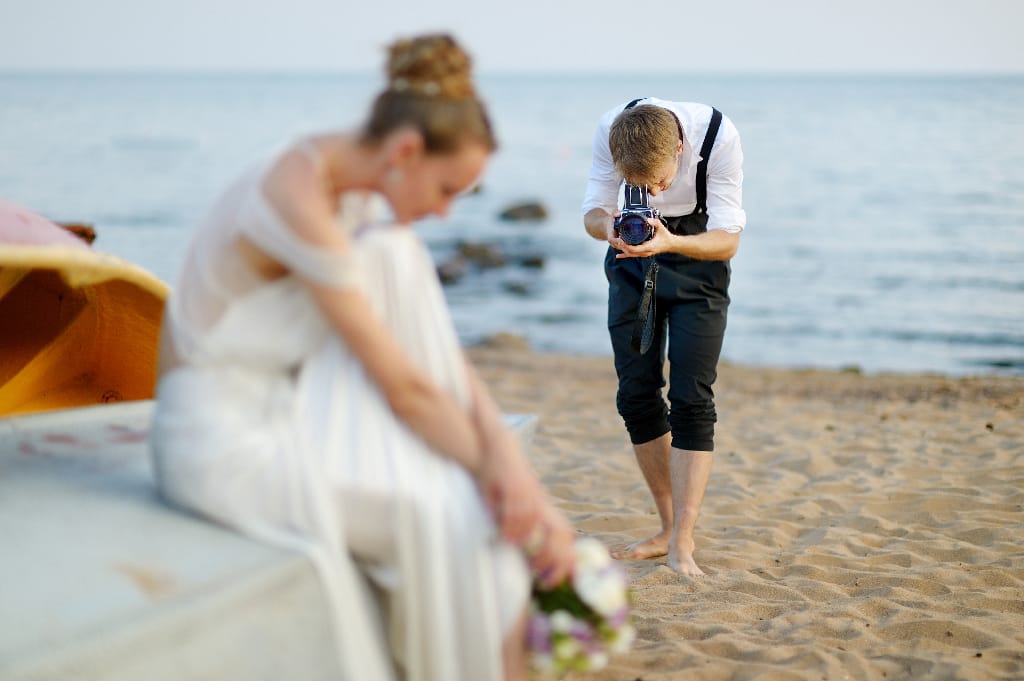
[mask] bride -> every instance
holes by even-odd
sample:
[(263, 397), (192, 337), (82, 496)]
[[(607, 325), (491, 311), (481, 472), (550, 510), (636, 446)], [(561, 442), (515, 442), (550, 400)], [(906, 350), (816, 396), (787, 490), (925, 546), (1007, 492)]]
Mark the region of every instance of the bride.
[(573, 560), (574, 529), (548, 498), (483, 384), (462, 354), (429, 253), (407, 224), (426, 215), (444, 215), (455, 197), (475, 185), (496, 145), (485, 109), (475, 92), (468, 54), (448, 35), (428, 35), (397, 41), (389, 48), (388, 81), (361, 129), (310, 136), (245, 173), (224, 192), (194, 236), (165, 316), (151, 445), (160, 491), (171, 501), (257, 538), (306, 552), (316, 565), (333, 614), (341, 678), (355, 680), (481, 681), (525, 678), (525, 620), (531, 571), (550, 586), (568, 576)]

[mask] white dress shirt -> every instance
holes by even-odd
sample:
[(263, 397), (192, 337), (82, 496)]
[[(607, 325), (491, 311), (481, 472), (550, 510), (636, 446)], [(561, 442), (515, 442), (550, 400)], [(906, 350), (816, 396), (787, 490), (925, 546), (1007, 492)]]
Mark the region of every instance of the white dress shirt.
[[(737, 233), (745, 228), (746, 217), (742, 204), (743, 157), (739, 134), (733, 123), (724, 114), (707, 166), (707, 192), (708, 230), (722, 230)], [(681, 123), (684, 139), (676, 177), (669, 187), (650, 199), (652, 207), (657, 208), (666, 218), (690, 214), (696, 207), (696, 170), (701, 157), (699, 152), (712, 115), (712, 107), (700, 103), (673, 102), (655, 98), (645, 98), (637, 104), (660, 106), (673, 112)], [(621, 207), (623, 177), (613, 164), (609, 144), (609, 132), (614, 119), (626, 108), (625, 102), (604, 113), (599, 120), (593, 143), (592, 162), (582, 209), (583, 214), (600, 207), (611, 215)]]

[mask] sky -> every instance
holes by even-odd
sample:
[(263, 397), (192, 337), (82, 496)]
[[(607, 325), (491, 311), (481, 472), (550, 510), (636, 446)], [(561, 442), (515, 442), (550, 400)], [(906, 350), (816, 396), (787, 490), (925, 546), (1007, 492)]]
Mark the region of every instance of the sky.
[(641, 70), (655, 72), (953, 72), (1024, 73), (1024, 0), (666, 0), (654, 2), (595, 0), (511, 0), (501, 3), (479, 0), (0, 0), (0, 70), (329, 71), (379, 71), (385, 45), (395, 38), (420, 32), (442, 30), (453, 33), (470, 51), (480, 72), (596, 72)]

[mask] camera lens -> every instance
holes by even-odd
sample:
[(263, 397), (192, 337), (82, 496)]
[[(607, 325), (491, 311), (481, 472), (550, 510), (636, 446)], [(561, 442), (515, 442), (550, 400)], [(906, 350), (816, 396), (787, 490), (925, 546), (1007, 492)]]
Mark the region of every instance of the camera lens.
[(651, 236), (650, 226), (642, 216), (634, 215), (624, 215), (618, 225), (619, 236), (625, 242), (630, 245), (638, 245), (648, 240)]

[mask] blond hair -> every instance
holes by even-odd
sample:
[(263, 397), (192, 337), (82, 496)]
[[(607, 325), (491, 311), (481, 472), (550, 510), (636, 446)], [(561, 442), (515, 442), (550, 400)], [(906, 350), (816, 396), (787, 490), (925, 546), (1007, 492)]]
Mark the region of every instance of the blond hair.
[(467, 142), (475, 142), (494, 152), (497, 144), (484, 104), (477, 95), (471, 73), (471, 59), (449, 34), (429, 34), (397, 41), (388, 47), (387, 87), (375, 100), (368, 120), (363, 129), (361, 139), (366, 144), (375, 144), (400, 127), (413, 127), (423, 136), (426, 152), (439, 154), (454, 152)]
[(613, 161), (617, 169), (625, 178), (635, 180), (652, 180), (655, 173), (670, 161), (674, 161), (678, 144), (682, 138), (681, 128), (677, 118), (670, 110), (654, 105), (640, 105), (624, 110), (614, 119), (609, 134), (609, 144)]

